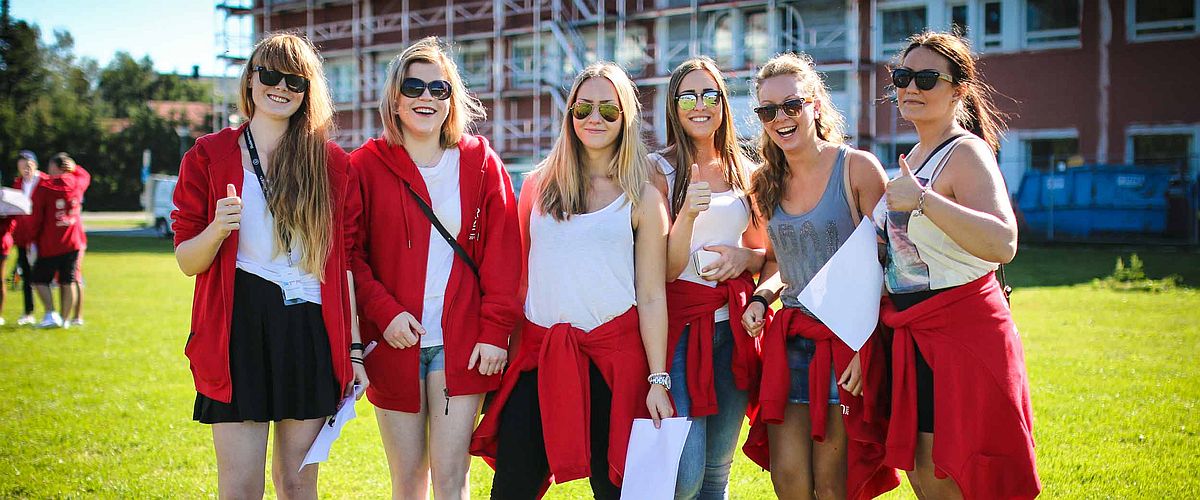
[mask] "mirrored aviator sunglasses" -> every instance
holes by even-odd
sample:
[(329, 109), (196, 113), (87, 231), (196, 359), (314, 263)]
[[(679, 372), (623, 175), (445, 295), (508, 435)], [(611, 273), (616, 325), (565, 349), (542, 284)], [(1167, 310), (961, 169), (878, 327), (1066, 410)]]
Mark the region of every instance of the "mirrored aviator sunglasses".
[(620, 118), (621, 110), (616, 104), (610, 103), (601, 103), (597, 106), (589, 102), (578, 101), (569, 108), (574, 118), (578, 120), (585, 120), (590, 116), (595, 108), (597, 108), (602, 119), (608, 122), (615, 122)]
[(284, 80), (287, 88), (291, 91), (297, 93), (302, 93), (306, 91), (309, 85), (309, 79), (300, 76), (267, 69), (262, 66), (257, 66), (254, 71), (258, 73), (260, 83), (267, 86), (277, 86), (281, 80)]
[(768, 123), (774, 120), (777, 116), (778, 111), (782, 109), (787, 116), (794, 117), (798, 116), (802, 113), (803, 107), (809, 101), (804, 98), (796, 98), (787, 100), (780, 104), (770, 104), (754, 108), (754, 111), (762, 123)]
[(400, 88), (401, 95), (411, 98), (418, 98), (422, 96), (427, 88), (432, 98), (439, 100), (445, 100), (449, 98), (451, 94), (451, 85), (448, 81), (442, 80), (435, 80), (427, 82), (417, 78), (405, 78), (402, 82)]
[(893, 85), (897, 89), (903, 89), (908, 87), (914, 79), (918, 89), (926, 91), (932, 90), (936, 85), (939, 79), (946, 81), (950, 83), (954, 83), (954, 79), (950, 76), (931, 69), (926, 70), (916, 71), (906, 68), (897, 68), (892, 70), (891, 76)]
[(702, 101), (706, 108), (714, 107), (719, 103), (722, 93), (716, 90), (703, 91), (699, 95), (690, 92), (676, 96), (677, 104), (680, 110), (687, 111), (691, 111), (697, 107), (698, 102)]

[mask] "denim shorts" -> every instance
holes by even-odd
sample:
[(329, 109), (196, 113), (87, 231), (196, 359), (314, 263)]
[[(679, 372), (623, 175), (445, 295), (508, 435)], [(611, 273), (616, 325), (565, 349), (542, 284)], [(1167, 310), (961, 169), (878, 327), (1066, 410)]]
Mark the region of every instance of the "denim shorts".
[[(810, 403), (809, 384), (809, 368), (815, 353), (815, 342), (809, 339), (798, 336), (788, 338), (786, 345), (788, 364), (791, 374), (791, 387), (789, 393), (789, 402), (795, 404), (806, 404)], [(838, 377), (835, 370), (831, 368), (830, 382), (828, 400), (831, 405), (840, 403), (837, 381)]]
[(444, 371), (445, 367), (445, 359), (443, 346), (441, 345), (426, 347), (421, 348), (419, 364), (419, 374), (420, 380), (425, 380), (428, 373), (435, 371)]

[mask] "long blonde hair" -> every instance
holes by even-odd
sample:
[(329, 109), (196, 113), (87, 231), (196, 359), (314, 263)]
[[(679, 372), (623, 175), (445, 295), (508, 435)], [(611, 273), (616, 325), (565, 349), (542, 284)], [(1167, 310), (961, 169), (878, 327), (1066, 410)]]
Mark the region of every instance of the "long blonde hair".
[(733, 116), (728, 100), (728, 89), (722, 74), (711, 58), (701, 56), (684, 61), (672, 73), (667, 89), (667, 107), (666, 112), (667, 134), (665, 154), (673, 155), (676, 167), (674, 183), (671, 187), (672, 198), (671, 215), (677, 216), (683, 205), (687, 187), (691, 181), (690, 165), (696, 162), (696, 145), (684, 130), (675, 99), (684, 78), (693, 71), (706, 70), (714, 80), (721, 95), (720, 104), (723, 115), (714, 137), (715, 147), (725, 168), (723, 174), (725, 181), (743, 192), (749, 191), (749, 167), (751, 163), (740, 147), (733, 122)]
[(252, 120), (255, 112), (250, 79), (258, 66), (305, 77), (310, 82), (299, 108), (289, 119), (288, 128), (267, 160), (271, 166), (271, 184), (267, 200), (268, 206), (275, 219), (274, 246), (278, 253), (289, 251), (289, 241), (297, 240), (301, 254), (300, 267), (323, 281), (325, 263), (329, 253), (333, 228), (332, 203), (327, 168), (327, 143), (334, 129), (334, 109), (319, 55), (309, 40), (291, 33), (270, 34), (256, 45), (243, 70), (240, 80), (240, 111)]
[[(841, 144), (845, 141), (845, 120), (830, 98), (830, 94), (821, 76), (814, 68), (812, 60), (807, 54), (784, 53), (776, 56), (761, 67), (754, 79), (756, 93), (763, 81), (772, 77), (784, 75), (794, 75), (801, 83), (807, 94), (821, 104), (815, 118), (816, 138), (830, 143)], [(791, 173), (783, 150), (772, 141), (764, 124), (759, 140), (758, 150), (765, 163), (753, 173), (751, 193), (759, 212), (765, 219), (769, 219), (781, 201), (786, 181)]]
[[(618, 144), (609, 168), (629, 201), (636, 207), (640, 201), (641, 190), (648, 179), (648, 152), (642, 140), (640, 113), (641, 106), (635, 85), (623, 69), (609, 61), (590, 64), (576, 77), (566, 102), (573, 104), (583, 83), (592, 78), (604, 78), (611, 82), (616, 90), (618, 105), (621, 109), (622, 128), (617, 138)], [(569, 219), (572, 215), (586, 213), (589, 184), (583, 174), (582, 145), (574, 130), (572, 113), (566, 112), (559, 135), (547, 158), (535, 169), (539, 178), (539, 208), (559, 221)]]
[(455, 61), (448, 54), (447, 48), (435, 36), (421, 39), (395, 57), (389, 65), (383, 95), (379, 105), (379, 114), (384, 127), (383, 137), (391, 145), (403, 145), (402, 123), (396, 112), (397, 104), (401, 96), (400, 89), (405, 73), (411, 64), (418, 62), (435, 64), (443, 70), (451, 87), (451, 93), (447, 116), (442, 126), (440, 136), (440, 144), (443, 149), (454, 148), (472, 124), (486, 118), (486, 110), (478, 99), (469, 93)]

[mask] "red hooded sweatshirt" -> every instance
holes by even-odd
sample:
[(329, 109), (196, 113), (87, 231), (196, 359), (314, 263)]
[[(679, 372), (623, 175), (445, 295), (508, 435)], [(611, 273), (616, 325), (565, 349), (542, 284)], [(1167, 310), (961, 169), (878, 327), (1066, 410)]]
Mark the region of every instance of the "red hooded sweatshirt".
[[(627, 312), (587, 332), (566, 323), (557, 324), (547, 329), (526, 320), (521, 336), (518, 354), (505, 374), (503, 383), (472, 437), (471, 454), (482, 457), (494, 467), (502, 411), (522, 372), (538, 369), (537, 381), (546, 452), (553, 481), (558, 484), (590, 476), (590, 430), (589, 360), (596, 365), (612, 392), (608, 448), (609, 478), (618, 487), (622, 482), (626, 456), (634, 419), (650, 416), (645, 403), (649, 387), (647, 379), (649, 371), (640, 333), (636, 307), (631, 307)], [(543, 494), (551, 478), (547, 478)]]
[(1042, 488), (1037, 474), (1032, 430), (1033, 416), (1021, 342), (1002, 291), (992, 272), (974, 281), (943, 292), (899, 313), (890, 302), (885, 302), (882, 319), (887, 326), (894, 328), (892, 408), (885, 463), (892, 467), (913, 471), (917, 432), (916, 387), (914, 340), (933, 371), (935, 392), (933, 461), (938, 478), (953, 477), (966, 498), (1035, 498)]
[[(210, 267), (196, 276), (191, 322), (191, 332), (184, 351), (189, 360), (197, 392), (225, 404), (231, 402), (232, 392), (229, 359), (229, 344), (239, 232), (234, 231), (222, 242)], [(201, 137), (183, 159), (173, 201), (177, 208), (172, 213), (175, 246), (196, 237), (213, 221), (217, 199), (226, 198), (228, 184), (234, 184), (240, 196), (245, 175), (239, 142), (243, 127), (236, 129), (231, 128)], [(346, 153), (333, 142), (328, 142), (328, 168), (334, 222), (330, 248), (320, 289), (322, 314), (329, 341), (334, 374), (341, 386), (345, 386), (353, 377), (349, 357), (350, 329), (346, 252), (349, 244), (344, 227), (344, 207), (349, 177)], [(251, 173), (249, 182), (257, 182)]]
[[(394, 349), (382, 341), (382, 333), (399, 313), (407, 311), (420, 322), (423, 308), (425, 277), (432, 226), (404, 184), (409, 183), (426, 202), (430, 203), (428, 191), (420, 172), (403, 147), (390, 145), (382, 138), (370, 139), (350, 156), (356, 186), (346, 205), (355, 242), (350, 261), (355, 278), (359, 311), (366, 320), (361, 325), (363, 342), (379, 341), (379, 346), (364, 364), (372, 383), (366, 393), (375, 406), (391, 410), (415, 413), (420, 411), (422, 399), (419, 382), (419, 348)], [(483, 137), (467, 135), (460, 140), (460, 198), (462, 219), (457, 241), (479, 266), (479, 281), (463, 260), (455, 254), (445, 295), (446, 308), (442, 318), (446, 381), (449, 396), (484, 393), (498, 388), (501, 375), (485, 376), (467, 368), (475, 344), (481, 342), (507, 349), (508, 337), (521, 318), (521, 305), (518, 295), (522, 255), (515, 199), (509, 177), (500, 160)]]
[[(687, 349), (687, 384), (691, 405), (691, 417), (699, 417), (716, 414), (718, 409), (713, 370), (713, 337), (715, 330), (715, 311), (728, 303), (734, 346), (733, 362), (734, 382), (739, 389), (749, 391), (759, 381), (759, 356), (755, 340), (746, 333), (740, 319), (754, 289), (753, 279), (748, 272), (738, 277), (718, 283), (716, 288), (678, 279), (666, 285), (669, 316), (668, 341), (668, 353), (674, 353), (685, 328), (690, 326)], [(673, 356), (668, 356), (669, 364)]]
[[(15, 216), (16, 226), (12, 232), (13, 244), (22, 247), (27, 247), (34, 241), (33, 230), (34, 225), (31, 220), (32, 214), (28, 215)], [(18, 176), (14, 181), (13, 188), (23, 190), (24, 181), (23, 177)], [(50, 176), (39, 170), (36, 174), (39, 186)], [(34, 186), (34, 193), (36, 193), (37, 186)], [(30, 197), (32, 202), (32, 192)]]
[[(831, 373), (843, 374), (856, 353), (822, 323), (807, 315), (800, 308), (786, 308), (769, 316), (761, 342), (763, 363), (759, 397), (756, 408), (750, 409), (751, 427), (743, 452), (764, 469), (771, 469), (767, 425), (782, 423), (790, 389), (791, 378), (787, 360), (786, 341), (788, 337), (799, 336), (813, 340), (817, 346), (809, 370), (809, 395), (824, 395), (828, 393)], [(883, 465), (885, 435), (888, 423), (885, 413), (887, 409), (885, 383), (886, 364), (877, 334), (872, 336), (859, 351), (863, 395), (854, 396), (839, 386), (843, 422), (847, 436), (847, 498), (867, 499), (876, 497), (898, 486), (900, 482), (897, 471)], [(821, 443), (825, 436), (828, 401), (827, 397), (812, 397), (809, 405), (812, 439)]]
[(86, 247), (86, 237), (80, 217), (83, 195), (90, 184), (90, 174), (79, 164), (70, 172), (43, 178), (35, 189), (32, 198), (32, 212), (28, 219), (31, 242), (38, 244), (38, 257), (51, 257), (66, 254)]

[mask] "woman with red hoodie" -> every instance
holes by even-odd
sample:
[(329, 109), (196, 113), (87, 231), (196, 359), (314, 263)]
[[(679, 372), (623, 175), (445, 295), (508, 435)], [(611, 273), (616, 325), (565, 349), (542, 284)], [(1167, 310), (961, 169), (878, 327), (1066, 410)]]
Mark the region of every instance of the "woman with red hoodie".
[(383, 137), (369, 140), (350, 156), (357, 186), (347, 209), (355, 225), (355, 247), (351, 257), (362, 315), (364, 339), (382, 342), (365, 364), (373, 383), (366, 394), (374, 406), (390, 470), (393, 498), (422, 499), (428, 496), (430, 473), (436, 499), (469, 498), (469, 442), (484, 393), (497, 388), (507, 355), (508, 337), (519, 318), (520, 243), (513, 189), (501, 161), (483, 137), (465, 134), (467, 127), (485, 115), (481, 104), (467, 92), (454, 60), (433, 37), (418, 41), (391, 62), (379, 110), (384, 129)]
[(223, 498), (262, 498), (269, 425), (274, 422), (273, 480), (279, 498), (316, 498), (317, 466), (301, 466), (305, 453), (352, 383), (368, 384), (362, 363), (362, 346), (351, 329), (343, 210), (349, 177), (346, 154), (329, 139), (334, 112), (318, 54), (309, 41), (291, 34), (274, 34), (257, 43), (240, 77), (240, 108), (250, 121), (238, 129), (227, 129), (200, 138), (183, 159), (173, 201), (178, 208), (172, 214), (178, 265), (185, 274), (196, 277), (190, 334), (185, 348), (197, 389), (194, 419), (211, 425), (217, 458), (219, 495)]
[(1033, 498), (1042, 488), (1036, 471), (1030, 395), (1021, 342), (1002, 288), (994, 276), (998, 265), (1012, 261), (1017, 249), (1017, 222), (995, 157), (1004, 124), (991, 99), (991, 88), (983, 82), (967, 41), (950, 33), (925, 32), (911, 37), (891, 73), (900, 114), (915, 125), (920, 141), (907, 155), (900, 156), (901, 174), (888, 183), (884, 198), (876, 208), (874, 220), (887, 243), (885, 282), (890, 300), (883, 309), (883, 322), (894, 329), (892, 410), (887, 440), (886, 464), (908, 471), (909, 481), (921, 498)]
[(597, 499), (619, 499), (627, 448), (634, 417), (667, 418), (673, 413), (668, 394), (671, 380), (666, 368), (666, 300), (664, 287), (667, 217), (662, 196), (648, 180), (649, 166), (640, 133), (639, 103), (633, 82), (622, 69), (611, 63), (596, 63), (584, 69), (576, 78), (570, 92), (560, 136), (548, 156), (523, 186), (520, 204), (521, 227), (526, 255), (525, 320), (516, 357), (474, 438), (471, 451), (495, 465), (492, 499), (531, 499), (545, 492), (549, 480), (561, 483), (590, 476), (592, 491)]

